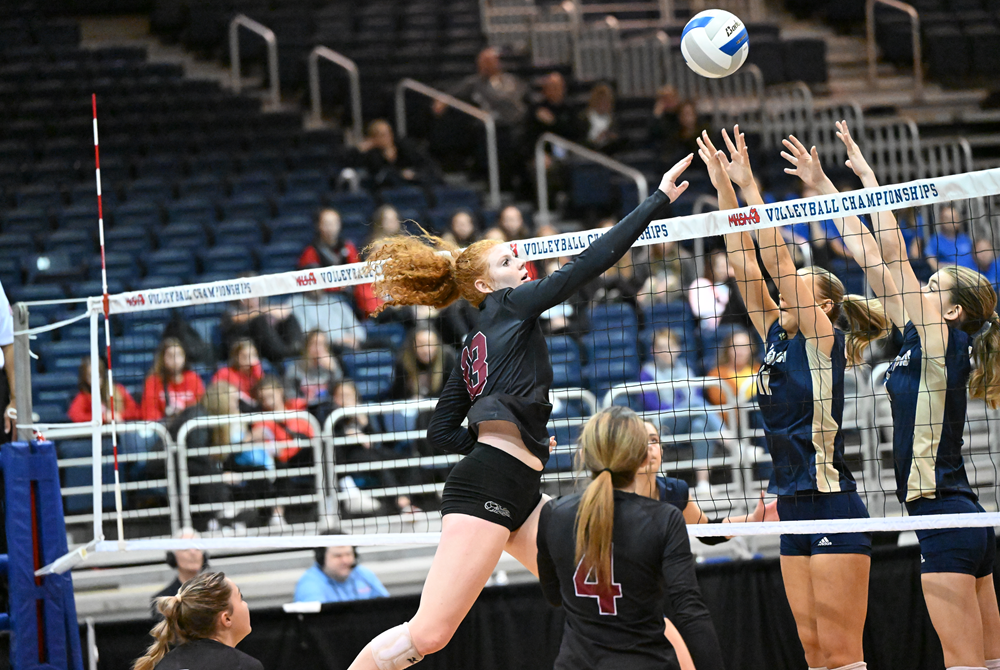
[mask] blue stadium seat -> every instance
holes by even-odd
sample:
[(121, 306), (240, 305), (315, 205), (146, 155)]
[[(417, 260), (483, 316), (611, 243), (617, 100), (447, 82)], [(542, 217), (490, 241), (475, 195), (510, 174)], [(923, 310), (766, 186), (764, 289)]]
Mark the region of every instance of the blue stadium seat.
[(215, 208), (209, 199), (200, 197), (181, 198), (173, 203), (167, 203), (166, 209), (168, 222), (193, 222), (205, 225), (212, 224), (216, 221), (216, 215)]
[(157, 228), (161, 222), (161, 215), (159, 207), (155, 203), (148, 201), (134, 201), (125, 203), (114, 208), (112, 212), (115, 227), (139, 227), (149, 229)]
[(83, 253), (89, 254), (95, 250), (95, 239), (91, 232), (87, 230), (58, 230), (49, 234), (45, 242), (46, 251), (54, 252), (59, 251), (78, 254)]
[(177, 249), (196, 250), (205, 248), (208, 244), (208, 238), (204, 227), (200, 223), (192, 222), (179, 222), (169, 224), (156, 233), (160, 249)]
[(138, 335), (130, 333), (126, 333), (123, 337), (116, 338), (115, 343), (115, 349), (119, 352), (140, 352), (155, 351), (159, 344), (159, 337), (146, 335)]
[(428, 205), (424, 191), (418, 187), (399, 187), (401, 188), (383, 189), (380, 193), (380, 197), (383, 202), (391, 205), (398, 210), (425, 210)]
[(134, 290), (146, 290), (162, 288), (173, 286), (179, 286), (185, 283), (184, 279), (180, 276), (176, 275), (158, 274), (150, 274), (145, 277), (134, 285)]
[(4, 250), (5, 254), (16, 254), (18, 256), (31, 253), (35, 250), (35, 243), (32, 235), (25, 233), (5, 233), (0, 234), (0, 249)]
[(341, 355), (341, 359), (349, 376), (353, 379), (360, 370), (371, 368), (376, 368), (394, 365), (395, 359), (393, 352), (389, 349), (372, 349), (345, 353)]
[[(62, 467), (60, 475), (62, 488), (89, 486), (94, 483), (92, 465)], [(56, 446), (57, 454), (60, 459), (81, 458), (88, 458), (92, 456), (92, 443), (90, 439), (84, 440), (59, 440)], [(63, 499), (64, 511), (67, 515), (87, 514), (93, 511), (93, 497), (91, 493), (67, 495)], [(113, 463), (102, 464), (102, 480), (106, 482), (114, 482), (114, 470)], [(111, 510), (114, 506), (114, 494), (109, 492), (102, 495), (102, 508)], [(65, 409), (63, 415), (65, 421)]]
[(84, 357), (89, 356), (90, 352), (89, 338), (79, 340), (67, 340), (48, 343), (40, 352), (44, 368), (48, 372), (76, 370)]
[(617, 352), (606, 358), (600, 357), (595, 361), (588, 364), (584, 369), (585, 375), (588, 380), (590, 388), (597, 396), (599, 401), (603, 401), (603, 396), (609, 391), (612, 386), (628, 381), (637, 381), (639, 377), (639, 364), (637, 354), (630, 355), (626, 352)]
[(38, 418), (41, 423), (61, 423), (66, 421), (66, 408), (56, 404), (33, 404), (33, 413), (38, 415)]
[(34, 208), (44, 210), (49, 210), (59, 208), (62, 204), (62, 197), (58, 188), (47, 184), (38, 184), (24, 187), (15, 192), (15, 201), (18, 208)]
[(76, 255), (63, 252), (47, 252), (39, 254), (28, 254), (22, 258), (22, 269), (25, 274), (26, 283), (36, 283), (74, 281), (82, 278), (85, 273), (85, 268), (80, 264)]
[(152, 249), (152, 241), (147, 227), (135, 225), (116, 225), (110, 229), (105, 231), (105, 241), (107, 253), (113, 253), (118, 252), (132, 254), (146, 253)]
[(85, 204), (83, 205), (74, 205), (62, 209), (57, 218), (59, 230), (83, 230), (96, 231), (98, 228), (98, 210), (96, 205)]
[(194, 276), (197, 272), (196, 263), (189, 249), (168, 248), (144, 254), (143, 261), (149, 275), (161, 275), (173, 276), (182, 278)]
[(321, 170), (313, 170), (305, 169), (289, 172), (285, 178), (285, 189), (286, 193), (302, 193), (323, 194), (329, 189), (329, 180), (327, 175)]
[(366, 342), (373, 344), (387, 345), (398, 350), (402, 348), (405, 342), (406, 336), (406, 329), (402, 323), (394, 322), (378, 323), (370, 321), (365, 321), (364, 324), (367, 335)]
[(241, 174), (231, 180), (231, 193), (233, 197), (244, 195), (256, 195), (270, 197), (277, 193), (277, 183), (275, 177), (269, 172), (253, 172)]
[(223, 216), (224, 220), (237, 219), (248, 219), (262, 223), (270, 218), (271, 212), (271, 206), (269, 200), (263, 195), (255, 193), (243, 193), (233, 196), (230, 200), (222, 205)]
[(169, 182), (159, 177), (150, 177), (148, 178), (138, 179), (130, 183), (125, 189), (125, 196), (127, 201), (132, 202), (143, 201), (164, 204), (172, 198), (172, 188)]
[(358, 192), (354, 193), (337, 193), (330, 195), (327, 199), (327, 204), (338, 211), (342, 217), (347, 215), (356, 214), (362, 217), (367, 221), (371, 220), (375, 207), (374, 201), (368, 193), (364, 192)]
[(222, 181), (217, 176), (208, 174), (200, 174), (180, 181), (178, 184), (178, 194), (180, 198), (187, 199), (202, 198), (208, 200), (217, 200), (225, 197), (225, 187)]
[(312, 193), (300, 193), (281, 195), (277, 200), (277, 211), (280, 216), (306, 216), (311, 218), (315, 216), (322, 203), (320, 196)]
[(213, 237), (216, 246), (224, 245), (239, 244), (255, 247), (263, 243), (263, 234), (261, 226), (257, 224), (258, 219), (248, 220), (233, 219), (224, 221), (215, 227)]
[(2, 215), (2, 224), (0, 227), (4, 232), (24, 232), (39, 233), (47, 231), (50, 228), (48, 215), (42, 210), (37, 208), (21, 208), (8, 211)]
[(434, 186), (433, 191), (434, 199), (436, 208), (444, 209), (447, 208), (452, 210), (463, 209), (467, 209), (471, 211), (477, 211), (481, 206), (479, 193), (474, 189), (446, 186)]
[(188, 159), (189, 172), (193, 175), (200, 175), (205, 174), (222, 176), (232, 174), (236, 168), (236, 162), (227, 151), (210, 151), (199, 154)]
[[(77, 283), (74, 283), (69, 286), (69, 295), (73, 298), (81, 298), (102, 295), (103, 291), (102, 281), (98, 280), (89, 280)], [(110, 296), (125, 291), (124, 284), (120, 281), (108, 278), (108, 291)]]
[(214, 273), (222, 275), (226, 278), (230, 278), (238, 274), (255, 270), (255, 258), (249, 246), (228, 245), (226, 246), (217, 246), (203, 251), (199, 256), (205, 273)]
[(170, 181), (175, 179), (180, 176), (183, 168), (181, 159), (177, 155), (167, 154), (163, 155), (161, 154), (148, 157), (134, 163), (135, 174), (139, 178), (155, 177)]
[(591, 329), (594, 331), (612, 329), (624, 329), (637, 334), (638, 328), (638, 319), (634, 308), (630, 303), (598, 303), (591, 308), (590, 316)]
[(58, 404), (63, 407), (68, 407), (70, 401), (77, 391), (77, 374), (70, 372), (35, 374), (32, 379), (33, 398), (36, 402)]
[(362, 400), (368, 402), (383, 400), (392, 388), (393, 383), (394, 369), (393, 365), (374, 366), (358, 368), (352, 378), (358, 390), (359, 395)]
[(268, 150), (264, 151), (257, 151), (246, 156), (241, 161), (242, 168), (244, 173), (255, 172), (266, 172), (274, 174), (279, 174), (286, 169), (286, 163), (283, 152), (275, 150)]

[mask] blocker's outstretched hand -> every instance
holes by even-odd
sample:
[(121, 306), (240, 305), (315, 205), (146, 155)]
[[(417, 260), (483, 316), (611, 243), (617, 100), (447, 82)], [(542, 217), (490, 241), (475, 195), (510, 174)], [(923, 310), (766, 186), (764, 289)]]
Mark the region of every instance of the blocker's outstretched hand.
[(785, 173), (799, 177), (805, 184), (822, 192), (822, 186), (828, 179), (823, 169), (816, 147), (814, 145), (809, 151), (795, 136), (791, 135), (786, 139), (782, 139), (782, 143), (787, 150), (781, 152), (781, 156), (795, 167), (783, 169)]
[(853, 170), (866, 186), (874, 185), (867, 183), (869, 180), (874, 181), (875, 177), (873, 170), (868, 164), (859, 147), (851, 135), (846, 120), (843, 120), (835, 124), (838, 130), (836, 134), (838, 138), (843, 142), (847, 150), (848, 159), (844, 164)]
[(723, 138), (730, 155), (725, 164), (727, 173), (732, 182), (742, 189), (748, 189), (756, 185), (754, 179), (744, 134), (740, 132), (739, 125), (734, 125), (734, 133), (735, 143), (730, 138), (726, 130), (722, 131)]
[(712, 183), (717, 191), (722, 190), (725, 186), (729, 184), (730, 180), (726, 172), (726, 164), (728, 163), (722, 151), (717, 151), (708, 136), (707, 132), (703, 131), (702, 136), (695, 139), (699, 148), (699, 156), (706, 166)]
[(689, 154), (672, 167), (663, 177), (658, 189), (667, 195), (671, 203), (675, 202), (686, 190), (690, 184), (687, 180), (677, 185), (676, 181), (690, 165), (693, 159), (693, 154)]

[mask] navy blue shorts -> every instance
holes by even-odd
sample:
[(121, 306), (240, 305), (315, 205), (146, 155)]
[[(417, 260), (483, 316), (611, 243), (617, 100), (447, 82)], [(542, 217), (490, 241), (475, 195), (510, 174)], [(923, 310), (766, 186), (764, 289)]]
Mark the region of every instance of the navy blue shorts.
[[(839, 493), (800, 493), (793, 496), (778, 496), (777, 509), (780, 521), (864, 518), (869, 517), (866, 507), (856, 491)], [(871, 555), (871, 534), (859, 533), (783, 534), (780, 539), (780, 555), (785, 556), (809, 556), (823, 554), (854, 554)]]
[[(916, 531), (921, 550), (921, 573), (955, 573), (972, 575), (977, 578), (985, 577), (993, 573), (996, 550), (995, 532), (992, 527), (975, 528), (954, 528)], [(944, 493), (933, 499), (923, 498), (906, 504), (909, 516), (986, 512), (980, 504), (967, 495), (959, 493)]]

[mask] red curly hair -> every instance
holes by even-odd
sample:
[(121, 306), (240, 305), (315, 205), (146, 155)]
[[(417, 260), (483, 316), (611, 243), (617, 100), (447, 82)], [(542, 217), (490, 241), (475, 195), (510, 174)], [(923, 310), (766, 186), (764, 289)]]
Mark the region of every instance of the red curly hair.
[(475, 287), (476, 280), (488, 278), (486, 257), (489, 251), (500, 242), (496, 240), (481, 240), (462, 250), (445, 240), (425, 233), (419, 236), (401, 235), (384, 238), (366, 249), (367, 259), (378, 278), (373, 283), (375, 294), (386, 301), (374, 314), (389, 306), (418, 305), (443, 308), (463, 297), (474, 306), (478, 306), (487, 295)]

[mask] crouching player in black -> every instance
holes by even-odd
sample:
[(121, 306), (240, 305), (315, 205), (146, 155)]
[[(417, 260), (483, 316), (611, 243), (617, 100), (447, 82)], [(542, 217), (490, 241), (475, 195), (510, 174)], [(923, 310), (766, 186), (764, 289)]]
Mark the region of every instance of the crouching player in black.
[(672, 610), (673, 621), (685, 641), (697, 670), (721, 670), (723, 666), (717, 636), (698, 587), (684, 518), (677, 508), (635, 493), (637, 472), (646, 467), (649, 457), (648, 437), (641, 419), (630, 409), (615, 406), (598, 413), (586, 424), (580, 439), (581, 464), (592, 472), (593, 480), (582, 494), (574, 494), (549, 503), (541, 511), (537, 537), (539, 578), (548, 601), (566, 610), (566, 625), (555, 669), (662, 670), (672, 662), (673, 652), (664, 632), (664, 606)]

